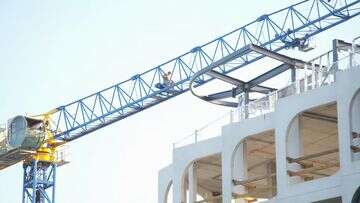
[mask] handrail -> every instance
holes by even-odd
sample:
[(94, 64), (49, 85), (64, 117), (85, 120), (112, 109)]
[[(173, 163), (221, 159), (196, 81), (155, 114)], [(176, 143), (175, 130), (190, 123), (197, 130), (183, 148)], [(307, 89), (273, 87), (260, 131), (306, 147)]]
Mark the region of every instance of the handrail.
[[(228, 124), (234, 122), (240, 122), (249, 118), (253, 118), (259, 116), (275, 111), (275, 105), (278, 100), (282, 98), (301, 93), (317, 88), (329, 85), (336, 81), (334, 76), (336, 72), (346, 70), (350, 68), (350, 64), (355, 67), (356, 66), (360, 66), (360, 51), (355, 52), (349, 52), (348, 55), (341, 58), (337, 62), (328, 63), (331, 65), (325, 66), (317, 66), (319, 69), (325, 67), (326, 67), (326, 74), (321, 76), (324, 78), (319, 78), (315, 81), (309, 84), (308, 82), (309, 77), (314, 79), (314, 75), (313, 69), (310, 67), (303, 69), (304, 73), (303, 77), (302, 77), (286, 86), (263, 97), (251, 102), (244, 106), (240, 107), (234, 111), (232, 110), (224, 114), (213, 121), (208, 123), (202, 127), (198, 129), (193, 133), (173, 143), (173, 148), (177, 148), (189, 144), (193, 144), (199, 142), (199, 132), (205, 129), (213, 127), (212, 124), (213, 124), (225, 117), (229, 117), (229, 122), (225, 124)], [(308, 61), (313, 64), (313, 68), (315, 68), (314, 62), (322, 57), (329, 55), (332, 51), (328, 51), (315, 58)], [(207, 135), (206, 138), (218, 136), (219, 135)], [(247, 110), (248, 117), (243, 116)], [(334, 67), (339, 67), (339, 69), (335, 71)], [(312, 71), (311, 74), (307, 74), (307, 71)], [(190, 140), (190, 143), (185, 143), (186, 140)], [(292, 90), (289, 92), (288, 90)], [(307, 85), (304, 84), (308, 83)]]

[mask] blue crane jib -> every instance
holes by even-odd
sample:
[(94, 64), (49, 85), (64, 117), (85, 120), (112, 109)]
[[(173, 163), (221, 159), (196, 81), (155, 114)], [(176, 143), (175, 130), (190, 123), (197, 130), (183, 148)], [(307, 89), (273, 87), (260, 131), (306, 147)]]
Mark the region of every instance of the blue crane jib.
[[(135, 75), (127, 80), (71, 103), (57, 108), (52, 115), (55, 124), (54, 137), (61, 140), (70, 141), (136, 113), (183, 93), (189, 90), (188, 82), (195, 73), (207, 67), (212, 63), (225, 57), (251, 44), (258, 45), (272, 51), (278, 51), (285, 48), (297, 47), (305, 49), (309, 38), (360, 14), (359, 0), (306, 0), (275, 12), (261, 16), (252, 22), (215, 39), (201, 46), (196, 47), (181, 55), (140, 74)], [(247, 53), (231, 63), (215, 68), (221, 73), (226, 74), (263, 57), (261, 54)], [(213, 79), (205, 76), (195, 81), (196, 85), (201, 85)]]
[[(0, 164), (0, 170), (20, 161), (24, 161), (23, 192), (23, 202), (40, 203), (47, 202), (51, 203), (55, 201), (55, 187), (56, 167), (67, 162), (59, 158), (58, 147), (73, 140), (167, 100), (190, 90), (189, 82), (195, 88), (217, 77), (226, 78), (226, 74), (258, 60), (265, 56), (262, 51), (254, 52), (249, 47), (260, 49), (274, 53), (283, 49), (297, 47), (301, 50), (305, 51), (309, 50), (308, 44), (310, 37), (346, 21), (360, 14), (360, 0), (306, 0), (275, 12), (261, 16), (250, 23), (217, 38), (203, 45), (198, 46), (183, 54), (140, 74), (135, 75), (129, 79), (68, 104), (54, 109), (39, 116), (30, 117), (18, 116), (9, 120), (7, 129), (0, 126)], [(199, 74), (211, 68), (211, 74)], [(230, 60), (231, 63), (222, 63)], [(256, 88), (265, 88), (261, 85)]]

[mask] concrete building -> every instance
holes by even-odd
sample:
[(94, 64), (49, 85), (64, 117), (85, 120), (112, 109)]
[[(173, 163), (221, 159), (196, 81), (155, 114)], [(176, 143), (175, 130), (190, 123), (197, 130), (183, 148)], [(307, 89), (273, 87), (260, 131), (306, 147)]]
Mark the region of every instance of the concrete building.
[[(308, 62), (302, 62), (296, 59), (297, 64), (280, 57), (276, 59), (292, 66), (288, 70), (292, 76), (292, 82), (284, 87), (270, 92), (259, 98), (253, 100), (249, 99), (249, 90), (237, 95), (238, 106), (236, 110), (227, 114), (229, 122), (221, 127), (221, 135), (201, 140), (196, 133), (191, 137), (194, 141), (185, 145), (174, 145), (173, 156), (173, 163), (159, 171), (158, 184), (158, 203), (171, 202), (175, 203), (196, 202), (218, 203), (273, 202), (279, 203), (340, 202), (351, 203), (360, 185), (360, 59), (358, 45), (348, 43), (338, 40), (334, 40), (334, 49)], [(170, 191), (172, 191), (172, 200), (167, 201)], [(343, 59), (339, 53), (344, 54)]]

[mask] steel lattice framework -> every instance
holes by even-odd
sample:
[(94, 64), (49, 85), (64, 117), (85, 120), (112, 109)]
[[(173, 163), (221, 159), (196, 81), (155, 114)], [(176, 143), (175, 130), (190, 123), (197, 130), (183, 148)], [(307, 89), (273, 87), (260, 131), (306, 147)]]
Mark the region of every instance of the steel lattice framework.
[(52, 163), (42, 162), (35, 160), (34, 161), (27, 163), (23, 165), (24, 169), (23, 184), (23, 196), (22, 203), (55, 203), (55, 192), (56, 170), (56, 164)]
[[(52, 118), (54, 122), (54, 137), (61, 140), (70, 141), (136, 113), (183, 93), (189, 90), (189, 81), (195, 73), (207, 67), (211, 64), (235, 52), (239, 52), (251, 43), (273, 51), (278, 51), (285, 48), (300, 47), (307, 43), (309, 38), (360, 14), (360, 0), (306, 0), (270, 14), (263, 15), (252, 22), (215, 39), (201, 46), (197, 46), (188, 52), (159, 65), (143, 73), (135, 75), (127, 80), (71, 103), (57, 108), (53, 111)], [(230, 63), (219, 66), (213, 70), (226, 74), (260, 59), (264, 56), (257, 53), (245, 53)], [(195, 81), (196, 85), (201, 85), (213, 79), (208, 75), (204, 75)], [(164, 82), (162, 76), (168, 71), (172, 72), (170, 85), (162, 85)]]

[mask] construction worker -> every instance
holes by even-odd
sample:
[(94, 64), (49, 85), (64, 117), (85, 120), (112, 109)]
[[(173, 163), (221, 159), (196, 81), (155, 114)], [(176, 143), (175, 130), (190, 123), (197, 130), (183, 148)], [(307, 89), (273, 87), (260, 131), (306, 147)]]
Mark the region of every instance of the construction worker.
[(170, 71), (167, 72), (162, 75), (163, 82), (161, 83), (159, 83), (155, 84), (155, 87), (159, 89), (162, 89), (170, 87), (174, 85), (174, 82), (171, 80), (172, 74)]
[(165, 87), (171, 86), (173, 82), (172, 81), (171, 79), (172, 75), (171, 71), (166, 72), (168, 73), (164, 73), (163, 77), (162, 75), (163, 79), (163, 83)]

